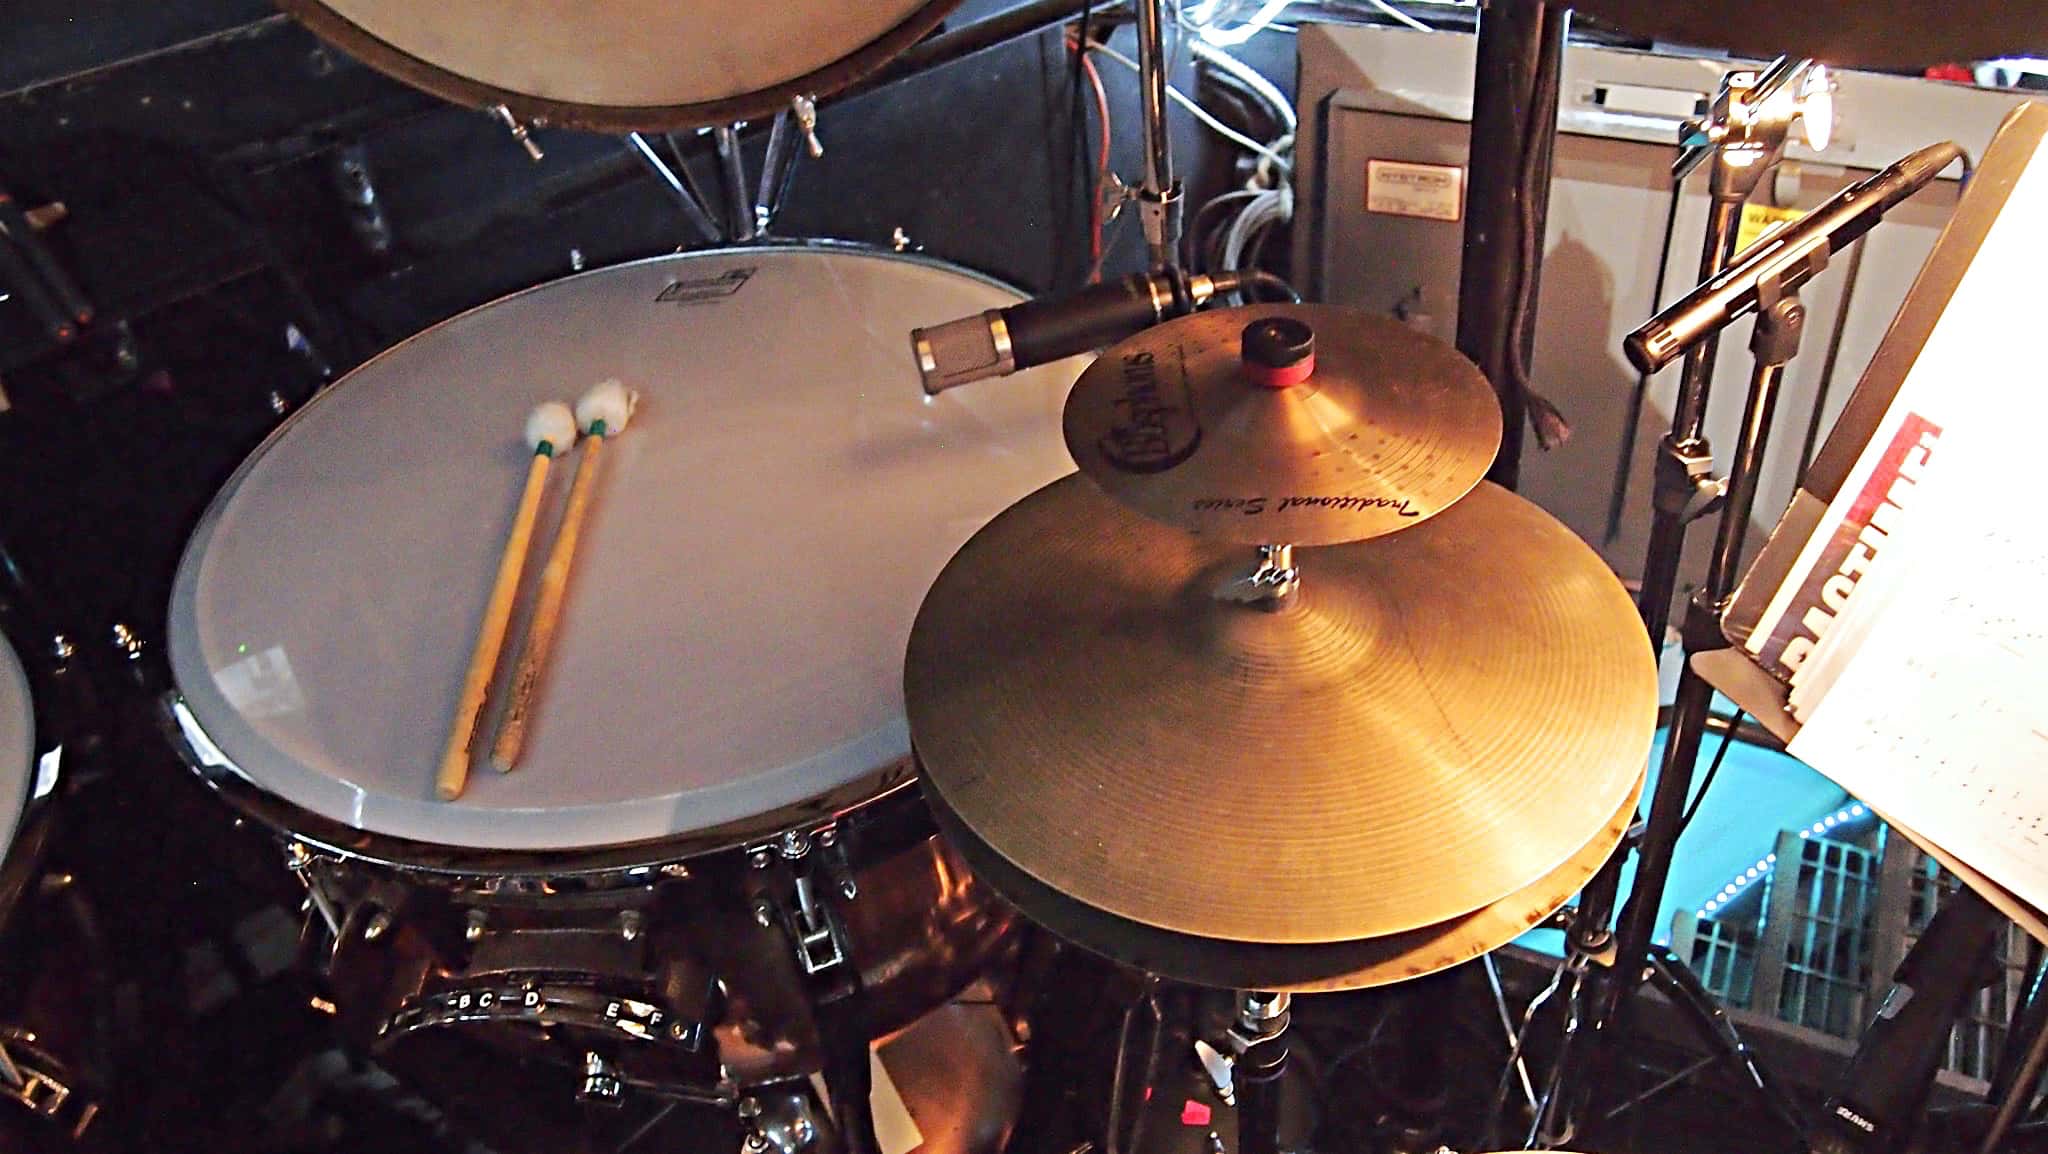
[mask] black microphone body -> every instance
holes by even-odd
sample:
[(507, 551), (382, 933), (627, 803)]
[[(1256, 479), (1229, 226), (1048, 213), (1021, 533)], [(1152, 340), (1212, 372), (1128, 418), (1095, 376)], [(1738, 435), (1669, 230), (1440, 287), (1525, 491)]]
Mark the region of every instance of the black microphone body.
[(2010, 921), (1976, 893), (1965, 886), (1943, 901), (1930, 924), (1899, 966), (1891, 986), (1860, 1041), (1849, 1068), (1826, 1103), (1822, 1118), (1808, 1138), (1814, 1154), (1896, 1154), (1907, 1149), (1921, 1122), (1954, 1026), (1966, 1016), (1971, 998), (1992, 976), (1997, 947)]
[(978, 380), (1004, 375), (1098, 349), (1167, 319), (1184, 315), (1219, 295), (1236, 291), (1250, 283), (1275, 279), (1259, 273), (1219, 273), (1212, 276), (1169, 272), (1138, 274), (1059, 296), (1038, 298), (911, 332), (911, 341), (925, 391), (931, 395)]
[(1780, 289), (1797, 289), (1826, 266), (1826, 257), (1854, 242), (1870, 229), (1892, 208), (1932, 181), (1964, 153), (1958, 145), (1946, 142), (1919, 150), (1869, 178), (1841, 191), (1808, 215), (1746, 248), (1726, 270), (1705, 282), (1624, 338), (1624, 348), (1631, 362), (1642, 372), (1656, 372), (1678, 358), (1694, 343), (1758, 308), (1758, 283), (1774, 273), (1780, 274)]

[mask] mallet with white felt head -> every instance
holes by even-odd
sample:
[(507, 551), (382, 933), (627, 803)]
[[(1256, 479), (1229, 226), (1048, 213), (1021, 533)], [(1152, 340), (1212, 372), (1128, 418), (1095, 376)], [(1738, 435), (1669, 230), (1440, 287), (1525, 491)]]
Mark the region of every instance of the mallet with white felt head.
[(523, 750), (534, 692), (560, 619), (569, 574), (594, 487), (600, 451), (607, 437), (623, 432), (639, 399), (637, 393), (610, 379), (592, 388), (578, 401), (575, 416), (585, 435), (584, 446), (561, 523), (543, 571), (525, 647), (514, 674), (510, 694), (491, 753), (492, 764), (502, 772), (514, 768)]
[(524, 488), (501, 557), (436, 778), (436, 793), (443, 801), (459, 797), (466, 784), (477, 722), (502, 648), (551, 463), (556, 454), (570, 450), (575, 445), (577, 422), (568, 405), (551, 401), (534, 407), (525, 426), (526, 442), (533, 451)]

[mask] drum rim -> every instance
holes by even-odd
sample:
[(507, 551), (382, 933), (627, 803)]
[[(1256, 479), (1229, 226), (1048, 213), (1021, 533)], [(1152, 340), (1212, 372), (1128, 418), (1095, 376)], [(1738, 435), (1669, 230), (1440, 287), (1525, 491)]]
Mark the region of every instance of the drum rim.
[[(37, 786), (41, 732), (37, 722), (34, 689), (25, 663), (9, 638), (0, 637), (0, 678), (7, 682), (20, 701), (25, 740), (18, 751), (21, 770), (19, 797), (0, 803), (0, 862), (6, 861), (15, 845), (24, 840), (31, 813), (38, 799)], [(13, 760), (17, 750), (0, 750), (0, 755)]]
[(907, 755), (859, 778), (787, 806), (701, 830), (589, 847), (511, 850), (449, 845), (364, 829), (315, 813), (259, 786), (225, 758), (208, 758), (188, 736), (187, 727), (204, 733), (181, 694), (171, 690), (162, 697), (162, 722), (180, 761), (234, 810), (285, 840), (321, 856), (418, 875), (441, 875), (450, 880), (511, 878), (663, 880), (662, 868), (733, 850), (770, 849), (783, 833), (829, 826), (862, 809), (912, 791), (921, 796), (914, 758)]
[(1025, 299), (1022, 290), (990, 274), (921, 253), (899, 252), (862, 242), (825, 238), (777, 239), (667, 253), (607, 265), (540, 282), (464, 309), (386, 348), (327, 385), (266, 435), (213, 494), (181, 551), (168, 600), (164, 663), (174, 688), (163, 696), (162, 722), (182, 763), (237, 811), (286, 838), (327, 855), (405, 871), (464, 877), (562, 877), (632, 873), (769, 840), (790, 829), (825, 824), (869, 803), (885, 799), (917, 781), (914, 759), (907, 755), (836, 788), (752, 817), (695, 831), (589, 846), (514, 850), (452, 845), (364, 829), (317, 813), (262, 787), (224, 755), (209, 759), (186, 734), (187, 727), (205, 735), (204, 723), (179, 686), (179, 609), (195, 601), (198, 562), (214, 528), (250, 471), (311, 410), (334, 395), (355, 374), (483, 310), (568, 283), (636, 267), (757, 253), (838, 255), (903, 263), (953, 273)]
[(765, 117), (786, 108), (793, 97), (831, 95), (867, 76), (929, 34), (961, 0), (929, 0), (893, 28), (849, 54), (811, 72), (768, 88), (717, 100), (675, 105), (618, 106), (556, 100), (503, 89), (452, 71), (401, 50), (364, 29), (319, 0), (275, 0), (280, 8), (322, 40), (386, 75), (455, 104), (485, 108), (502, 105), (527, 121), (598, 131), (675, 130)]

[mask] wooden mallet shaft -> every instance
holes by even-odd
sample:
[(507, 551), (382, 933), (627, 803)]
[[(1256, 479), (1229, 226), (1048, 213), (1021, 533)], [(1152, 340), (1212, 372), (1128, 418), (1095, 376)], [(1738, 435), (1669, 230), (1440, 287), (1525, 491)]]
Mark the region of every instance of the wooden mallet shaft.
[(470, 747), (508, 627), (552, 459), (552, 447), (544, 444), (532, 457), (523, 490), (501, 558), (470, 661), (446, 745), (437, 770), (436, 793), (441, 800), (456, 800), (464, 790), (471, 762)]
[(501, 772), (512, 770), (523, 752), (535, 691), (560, 621), (570, 572), (583, 524), (588, 513), (600, 455), (607, 437), (601, 422), (587, 435), (562, 520), (542, 574), (524, 650), (514, 672), (506, 705), (491, 755), (492, 764)]

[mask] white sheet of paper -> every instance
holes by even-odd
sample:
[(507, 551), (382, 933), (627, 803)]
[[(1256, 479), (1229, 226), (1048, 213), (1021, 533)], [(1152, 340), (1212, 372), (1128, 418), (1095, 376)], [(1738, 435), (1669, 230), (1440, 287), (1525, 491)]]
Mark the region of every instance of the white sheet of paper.
[(1957, 395), (1939, 453), (1924, 474), (1919, 501), (1811, 660), (1818, 664), (1799, 687), (1806, 724), (1788, 747), (1792, 753), (2036, 907), (2048, 907), (2048, 516), (2042, 515), (2041, 430), (2048, 427), (2048, 370), (2038, 357), (2040, 327), (2048, 320), (2031, 277), (2048, 250), (2048, 165), (2038, 156), (2019, 182), (1912, 371), (1940, 374)]

